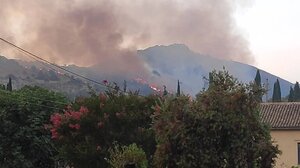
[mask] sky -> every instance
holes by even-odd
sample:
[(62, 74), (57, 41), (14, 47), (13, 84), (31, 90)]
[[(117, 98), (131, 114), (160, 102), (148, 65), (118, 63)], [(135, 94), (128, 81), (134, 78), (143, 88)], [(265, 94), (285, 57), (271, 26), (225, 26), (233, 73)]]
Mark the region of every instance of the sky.
[[(256, 66), (273, 74), (281, 77), (293, 83), (300, 79), (300, 69), (298, 65), (300, 61), (300, 24), (299, 20), (300, 12), (300, 0), (150, 0), (88, 0), (58, 0), (44, 1), (28, 0), (24, 1), (18, 0), (0, 0), (1, 7), (0, 14), (0, 36), (52, 62), (59, 64), (75, 64), (81, 66), (97, 65), (111, 72), (121, 73), (136, 72), (147, 73), (136, 54), (136, 49), (142, 49), (156, 45), (167, 45), (175, 43), (183, 43), (196, 52), (219, 58), (232, 60)], [(19, 58), (20, 54), (0, 43), (0, 54), (13, 58)]]
[(279, 76), (293, 83), (300, 80), (300, 7), (300, 0), (257, 0), (252, 2), (251, 5), (236, 10), (235, 15), (236, 24), (249, 44), (249, 48), (255, 59), (254, 65), (269, 72)]

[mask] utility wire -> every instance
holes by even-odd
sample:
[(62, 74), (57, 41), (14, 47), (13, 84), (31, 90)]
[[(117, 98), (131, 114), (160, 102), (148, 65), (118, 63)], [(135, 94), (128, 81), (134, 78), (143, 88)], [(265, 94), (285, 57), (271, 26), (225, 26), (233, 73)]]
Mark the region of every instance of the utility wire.
[(53, 63), (34, 54), (14, 44), (0, 37), (0, 41), (1, 40), (6, 43), (24, 53), (27, 55), (28, 55), (38, 61), (42, 61), (43, 62), (48, 64), (46, 65), (51, 65), (57, 68), (72, 74), (89, 81), (101, 85), (105, 87), (107, 87), (107, 86), (99, 82), (92, 79), (90, 79), (82, 75), (78, 74), (74, 72), (64, 68)]
[[(50, 66), (52, 66), (62, 70), (69, 73), (86, 80), (90, 82), (92, 82), (99, 85), (103, 87), (112, 89), (125, 93), (129, 94), (131, 92), (126, 92), (120, 89), (116, 89), (115, 87), (110, 86), (89, 78), (82, 75), (69, 70), (64, 68), (49, 61), (38, 56), (37, 55), (30, 52), (8, 41), (0, 37), (0, 40), (6, 43), (22, 52), (34, 59), (42, 62), (49, 67)], [(138, 96), (145, 97), (145, 96), (138, 94)]]

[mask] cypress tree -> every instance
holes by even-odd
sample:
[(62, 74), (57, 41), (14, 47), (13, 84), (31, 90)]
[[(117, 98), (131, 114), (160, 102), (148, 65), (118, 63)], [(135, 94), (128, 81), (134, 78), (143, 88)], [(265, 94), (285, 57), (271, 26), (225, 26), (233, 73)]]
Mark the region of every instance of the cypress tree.
[(294, 100), (294, 91), (292, 87), (290, 87), (289, 95), (288, 98), (288, 102), (293, 102)]
[(7, 89), (8, 91), (12, 91), (12, 81), (10, 76), (9, 78), (9, 82), (7, 84)]
[(277, 86), (278, 91), (277, 89), (278, 95), (278, 99), (280, 103), (281, 101), (281, 89), (279, 80), (277, 78), (278, 88)]
[(273, 97), (272, 98), (273, 102), (281, 102), (281, 92), (279, 80), (277, 79), (275, 83), (274, 84), (273, 93)]
[[(257, 70), (254, 82), (255, 82), (256, 88), (257, 86), (259, 91), (260, 90), (262, 86), (261, 85), (261, 78), (259, 69), (257, 69)], [(263, 94), (259, 93), (258, 92), (257, 97), (256, 99), (260, 102), (262, 102), (262, 95)]]
[(177, 96), (180, 96), (180, 91), (181, 93), (180, 88), (180, 83), (178, 79), (177, 88)]
[(294, 101), (300, 101), (300, 89), (299, 84), (297, 81), (294, 87)]
[(258, 68), (256, 73), (255, 80), (255, 84), (259, 87), (261, 87), (261, 78), (259, 69)]
[(275, 82), (273, 88), (272, 102), (275, 102), (278, 96), (276, 91), (277, 89), (277, 82)]
[(126, 94), (127, 90), (127, 84), (126, 80), (124, 80), (123, 86), (123, 90)]

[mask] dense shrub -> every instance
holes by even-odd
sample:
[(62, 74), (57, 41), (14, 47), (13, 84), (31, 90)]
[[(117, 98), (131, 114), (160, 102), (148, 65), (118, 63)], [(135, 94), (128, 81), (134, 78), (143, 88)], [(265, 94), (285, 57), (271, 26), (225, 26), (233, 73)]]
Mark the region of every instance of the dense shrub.
[(31, 87), (27, 86), (19, 90), (10, 92), (0, 90), (0, 167), (29, 167), (54, 167), (55, 161), (54, 156), (56, 156), (57, 152), (52, 140), (48, 131), (44, 129), (44, 124), (49, 123), (49, 117), (54, 111), (58, 111), (63, 108), (67, 101), (62, 95), (37, 87)]
[(49, 127), (52, 133), (52, 137), (59, 145), (60, 157), (67, 161), (70, 166), (79, 167), (107, 167), (108, 165), (107, 159), (109, 155), (108, 149), (112, 147), (114, 142), (116, 142), (121, 145), (127, 145), (135, 143), (142, 147), (150, 160), (155, 150), (155, 143), (154, 134), (151, 129), (151, 122), (152, 106), (155, 104), (156, 96), (141, 97), (134, 93), (130, 94), (124, 94), (115, 90), (110, 90), (105, 93), (101, 93), (97, 95), (91, 92), (91, 96), (87, 98), (78, 98), (74, 104), (62, 113), (57, 113), (51, 116), (51, 120), (52, 124)]
[(273, 167), (276, 156), (279, 153), (278, 148), (272, 145), (269, 129), (260, 121), (258, 107), (257, 94), (257, 89), (250, 85), (246, 85), (239, 83), (225, 71), (211, 73), (211, 79), (209, 89), (198, 94), (197, 99), (189, 102), (188, 98), (180, 97), (167, 99), (159, 104), (155, 111), (153, 128), (155, 131), (158, 145), (155, 155), (155, 166), (158, 167), (252, 167), (259, 167), (264, 168)]

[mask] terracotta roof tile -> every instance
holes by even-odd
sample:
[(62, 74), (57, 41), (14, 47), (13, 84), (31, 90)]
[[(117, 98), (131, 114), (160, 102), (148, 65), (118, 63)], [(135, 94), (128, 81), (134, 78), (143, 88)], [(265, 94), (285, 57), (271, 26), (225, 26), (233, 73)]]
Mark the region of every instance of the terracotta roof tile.
[(261, 117), (263, 122), (270, 124), (272, 130), (273, 129), (300, 129), (300, 102), (293, 102), (289, 103), (285, 102), (280, 102), (282, 103), (262, 103), (260, 106), (260, 111)]

